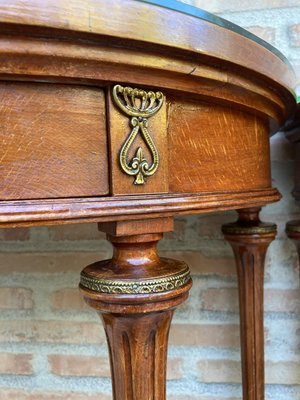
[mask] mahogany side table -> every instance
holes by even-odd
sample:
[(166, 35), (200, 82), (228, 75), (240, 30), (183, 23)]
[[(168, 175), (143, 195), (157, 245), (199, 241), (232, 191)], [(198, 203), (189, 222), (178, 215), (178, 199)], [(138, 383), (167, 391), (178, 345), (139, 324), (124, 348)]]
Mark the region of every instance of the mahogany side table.
[(237, 209), (239, 214), (237, 222), (224, 226), (223, 231), (234, 250), (238, 270), (244, 400), (262, 400), (264, 395), (263, 279), (265, 253), (276, 232), (276, 225), (259, 221), (259, 208), (280, 199), (280, 194), (271, 186), (269, 136), (280, 127), (295, 110), (293, 71), (284, 57), (268, 44), (233, 24), (200, 10), (174, 1), (100, 0), (55, 0), (46, 2), (38, 0), (5, 0), (0, 2), (0, 136), (1, 140), (0, 189), (0, 227), (12, 227), (91, 222), (97, 222), (115, 248), (112, 259), (97, 262), (85, 268), (81, 275), (80, 288), (85, 299), (101, 316), (108, 342), (112, 374), (114, 400), (164, 400), (168, 333), (173, 312), (187, 297), (191, 284), (188, 266), (184, 262), (159, 257), (155, 246), (165, 232), (173, 229), (173, 215)]

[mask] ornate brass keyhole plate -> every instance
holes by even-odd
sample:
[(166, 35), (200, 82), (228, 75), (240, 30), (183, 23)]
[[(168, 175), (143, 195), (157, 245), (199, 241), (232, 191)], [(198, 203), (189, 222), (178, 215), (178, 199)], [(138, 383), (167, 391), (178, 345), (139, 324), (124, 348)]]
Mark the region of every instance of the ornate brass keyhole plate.
[[(135, 177), (134, 184), (139, 185), (143, 185), (148, 177), (152, 176), (156, 171), (159, 165), (159, 154), (154, 142), (148, 131), (148, 119), (160, 110), (164, 101), (164, 97), (162, 92), (145, 91), (141, 89), (126, 87), (117, 84), (113, 89), (113, 98), (115, 103), (120, 109), (124, 113), (131, 118), (130, 123), (132, 128), (131, 132), (125, 141), (121, 149), (119, 159), (122, 170), (127, 174)], [(138, 147), (132, 160), (128, 162), (128, 153), (134, 141), (138, 134), (142, 135), (144, 140), (148, 147), (152, 157), (152, 163), (146, 159), (142, 148)]]

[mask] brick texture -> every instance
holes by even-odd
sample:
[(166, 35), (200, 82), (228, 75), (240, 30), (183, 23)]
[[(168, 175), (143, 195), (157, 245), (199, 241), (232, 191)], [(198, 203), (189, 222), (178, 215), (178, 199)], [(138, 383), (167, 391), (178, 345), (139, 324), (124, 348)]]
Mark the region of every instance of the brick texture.
[(52, 274), (71, 272), (75, 272), (78, 276), (83, 267), (93, 262), (106, 258), (107, 254), (102, 252), (80, 253), (75, 256), (73, 252), (63, 253), (37, 253), (31, 252), (19, 254), (9, 252), (7, 253), (0, 253), (0, 275), (10, 275), (12, 272), (17, 273), (54, 273)]
[[(51, 372), (56, 375), (62, 376), (93, 377), (104, 377), (106, 378), (111, 376), (108, 357), (78, 356), (80, 355), (64, 355), (54, 354), (48, 356), (48, 360)], [(183, 372), (182, 359), (170, 357), (168, 361), (167, 378), (169, 380), (176, 380), (182, 378)]]
[(1, 229), (0, 232), (0, 240), (7, 241), (26, 241), (30, 239), (30, 232), (28, 228), (19, 228), (17, 229)]
[(95, 394), (78, 393), (70, 392), (63, 392), (61, 393), (38, 391), (14, 390), (10, 389), (2, 389), (0, 392), (3, 399), (8, 400), (111, 400), (111, 396), (104, 394), (99, 393)]
[(190, 346), (213, 347), (239, 347), (239, 329), (237, 325), (190, 325), (186, 324), (182, 325), (177, 324), (173, 324), (170, 331), (170, 344), (177, 346)]
[(298, 24), (296, 24), (289, 27), (288, 31), (290, 42), (290, 46), (293, 47), (300, 47), (300, 23)]
[[(199, 396), (195, 395), (194, 396), (184, 395), (173, 395), (169, 396), (168, 400), (200, 400)], [(239, 398), (227, 397), (214, 397), (216, 396), (210, 397), (205, 397), (201, 396), (201, 400), (240, 400)]]
[(81, 224), (75, 225), (68, 225), (54, 226), (49, 228), (49, 236), (51, 240), (58, 241), (67, 241), (88, 240), (102, 240), (106, 238), (105, 233), (98, 231), (97, 224)]
[[(22, 354), (4, 353), (0, 353), (0, 374), (23, 375), (30, 375), (33, 373), (32, 364), (32, 354)], [(1, 397), (1, 390), (0, 395)]]
[(298, 59), (296, 60), (292, 63), (296, 76), (297, 90), (298, 88), (297, 92), (299, 97), (300, 91), (300, 54), (299, 56), (299, 61)]
[(275, 29), (271, 27), (254, 26), (250, 26), (246, 28), (249, 31), (269, 43), (273, 44), (275, 41), (276, 30)]
[(209, 275), (226, 276), (236, 276), (236, 271), (235, 266), (233, 258), (207, 257), (197, 251), (165, 251), (161, 252), (161, 256), (166, 257), (173, 258), (179, 260), (185, 261), (189, 265), (192, 275), (199, 276)]
[(210, 12), (220, 13), (225, 12), (237, 12), (246, 11), (263, 10), (273, 8), (273, 9), (295, 7), (299, 6), (299, 0), (272, 0), (272, 2), (269, 0), (261, 0), (263, 1), (255, 0), (250, 1), (244, 0), (233, 0), (227, 1), (211, 0), (209, 3), (205, 0), (183, 0), (183, 2), (206, 10)]
[[(198, 368), (198, 379), (204, 383), (241, 383), (241, 365), (239, 361), (217, 359), (219, 360), (208, 360), (200, 361), (197, 366)], [(269, 384), (295, 385), (299, 385), (300, 381), (300, 377), (299, 373), (300, 369), (300, 364), (296, 362), (266, 362), (266, 383)]]
[[(204, 292), (202, 296), (202, 309), (212, 311), (239, 312), (238, 303), (238, 290), (234, 288), (218, 288), (216, 289), (209, 289)], [(265, 311), (274, 312), (299, 313), (300, 309), (300, 298), (298, 289), (290, 290), (270, 289), (265, 291)]]
[(241, 383), (241, 367), (239, 362), (227, 360), (206, 360), (198, 362), (199, 379), (201, 382), (208, 383)]
[(107, 357), (105, 358), (89, 356), (65, 355), (49, 355), (48, 359), (50, 366), (51, 372), (56, 375), (65, 376), (74, 376), (97, 377), (110, 377), (110, 373), (109, 364)]
[(0, 287), (0, 309), (30, 309), (33, 307), (32, 290), (23, 288), (15, 287)]
[(78, 288), (64, 288), (53, 293), (51, 298), (52, 308), (56, 310), (68, 310), (66, 309), (81, 310), (88, 309), (88, 307), (84, 301), (82, 296), (79, 291)]
[(99, 344), (104, 343), (105, 339), (103, 330), (100, 323), (82, 322), (43, 320), (13, 320), (9, 319), (0, 321), (0, 341), (21, 342), (30, 343), (34, 342), (53, 343), (80, 344)]

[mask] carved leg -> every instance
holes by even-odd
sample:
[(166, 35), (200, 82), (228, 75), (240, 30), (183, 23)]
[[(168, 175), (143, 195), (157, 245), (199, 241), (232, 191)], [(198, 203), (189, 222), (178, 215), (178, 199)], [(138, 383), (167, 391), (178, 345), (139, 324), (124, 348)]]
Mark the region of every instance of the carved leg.
[(226, 238), (232, 246), (235, 256), (237, 267), (239, 291), (240, 315), (241, 352), (242, 360), (243, 400), (264, 400), (264, 328), (263, 317), (264, 309), (263, 305), (264, 265), (266, 251), (271, 241), (275, 238), (276, 232), (276, 225), (260, 222), (259, 217), (260, 208), (252, 208), (254, 209), (238, 210), (239, 218), (236, 223), (226, 224), (221, 228)]
[(130, 236), (107, 236), (114, 247), (113, 259), (98, 262), (87, 267), (82, 271), (80, 287), (86, 302), (100, 313), (108, 341), (112, 375), (114, 400), (165, 400), (166, 364), (168, 334), (173, 310), (187, 298), (191, 283), (188, 267), (184, 263), (169, 259), (159, 258), (156, 249), (157, 242), (162, 238), (162, 234), (155, 233)]

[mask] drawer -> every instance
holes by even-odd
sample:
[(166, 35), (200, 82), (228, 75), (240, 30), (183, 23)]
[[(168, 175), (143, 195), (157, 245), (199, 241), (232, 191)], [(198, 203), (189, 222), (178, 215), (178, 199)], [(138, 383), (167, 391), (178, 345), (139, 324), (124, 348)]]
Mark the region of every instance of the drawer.
[(268, 188), (271, 184), (270, 164), (269, 133), (268, 121), (253, 114), (229, 107), (201, 102), (185, 101), (177, 98), (170, 100), (168, 107), (169, 111), (168, 130), (169, 136), (169, 151), (170, 191), (185, 193), (196, 192), (239, 191)]
[(101, 89), (82, 86), (53, 84), (1, 82), (0, 87), (0, 97), (1, 101), (0, 112), (0, 200), (19, 199), (30, 199), (95, 196), (107, 195), (109, 191), (105, 110), (105, 95)]

